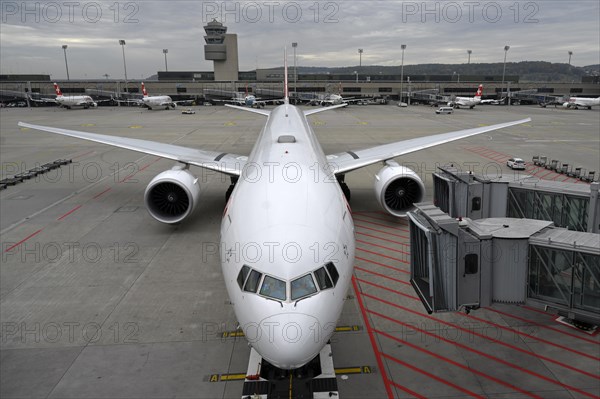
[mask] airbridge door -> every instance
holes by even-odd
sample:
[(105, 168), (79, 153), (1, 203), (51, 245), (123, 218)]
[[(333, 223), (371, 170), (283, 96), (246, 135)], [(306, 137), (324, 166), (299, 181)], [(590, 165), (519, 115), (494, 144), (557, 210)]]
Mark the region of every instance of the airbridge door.
[(464, 229), (458, 229), (458, 238), (457, 281), (458, 304), (462, 306), (472, 306), (480, 304), (481, 268), (481, 241), (476, 237)]

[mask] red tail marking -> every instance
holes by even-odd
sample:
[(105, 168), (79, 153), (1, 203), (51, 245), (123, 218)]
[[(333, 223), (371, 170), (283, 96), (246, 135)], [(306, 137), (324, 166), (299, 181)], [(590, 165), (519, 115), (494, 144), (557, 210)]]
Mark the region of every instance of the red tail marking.
[(146, 97), (148, 97), (148, 92), (146, 90), (144, 83), (142, 82), (141, 84), (143, 96)]
[(481, 97), (483, 89), (483, 85), (479, 85), (476, 95), (476, 97)]
[(57, 83), (54, 83), (54, 85), (55, 91), (57, 96), (62, 96), (62, 92), (61, 92), (60, 88)]

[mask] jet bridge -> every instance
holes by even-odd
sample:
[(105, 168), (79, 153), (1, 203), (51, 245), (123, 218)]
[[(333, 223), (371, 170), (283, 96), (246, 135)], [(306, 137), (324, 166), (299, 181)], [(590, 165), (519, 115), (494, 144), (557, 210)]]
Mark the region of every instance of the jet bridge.
[(413, 212), (409, 212), (411, 244), (411, 283), (428, 312), (455, 311), (463, 308), (468, 310), (497, 303), (529, 304), (533, 306), (556, 309), (558, 313), (571, 319), (593, 324), (600, 324), (600, 234), (574, 231), (555, 227), (551, 221), (512, 218), (460, 219), (453, 218), (431, 203), (420, 203)]
[(578, 231), (600, 233), (600, 198), (599, 191), (600, 185), (597, 181), (590, 184), (570, 183), (543, 180), (524, 174), (515, 172), (483, 177), (467, 172), (460, 171), (454, 168), (440, 168), (433, 175), (433, 203), (453, 218), (466, 217), (473, 219), (500, 217), (524, 218), (551, 221), (556, 226)]

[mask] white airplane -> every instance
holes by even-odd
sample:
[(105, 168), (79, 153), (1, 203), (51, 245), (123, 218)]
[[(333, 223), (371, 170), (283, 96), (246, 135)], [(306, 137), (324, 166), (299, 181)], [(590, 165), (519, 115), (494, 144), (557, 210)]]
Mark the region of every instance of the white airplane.
[(144, 106), (150, 110), (159, 108), (163, 108), (167, 110), (170, 108), (174, 109), (177, 105), (171, 98), (170, 96), (149, 96), (144, 83), (141, 83), (143, 97), (142, 99), (134, 102), (139, 102), (143, 106)]
[(374, 190), (377, 200), (387, 212), (395, 216), (402, 216), (425, 197), (425, 186), (415, 172), (395, 162), (394, 158), (427, 148), (503, 128), (529, 122), (529, 118), (511, 122), (411, 139), (364, 149), (325, 155), (307, 119), (309, 115), (346, 106), (344, 104), (304, 111), (288, 103), (287, 60), (285, 60), (284, 104), (270, 110), (227, 105), (233, 108), (258, 114), (268, 118), (249, 156), (204, 150), (144, 140), (91, 133), (19, 122), (19, 126), (110, 145), (174, 160), (178, 165), (155, 176), (144, 191), (145, 203), (151, 216), (163, 223), (172, 224), (181, 222), (190, 216), (200, 200), (200, 181), (190, 170), (191, 165), (227, 174), (233, 179), (222, 218), (220, 234), (222, 271), (229, 297), (240, 326), (251, 346), (266, 360), (280, 369), (297, 369), (315, 358), (330, 339), (342, 310), (353, 272), (355, 249), (354, 225), (350, 207), (344, 193), (350, 195), (344, 179), (346, 173), (377, 163), (384, 163), (383, 167), (375, 176)]
[(452, 106), (458, 109), (461, 106), (468, 107), (471, 109), (473, 108), (481, 102), (481, 97), (483, 89), (483, 85), (480, 84), (476, 93), (475, 97), (455, 97), (453, 101), (448, 102), (447, 106)]
[(568, 108), (573, 108), (578, 109), (579, 107), (586, 108), (590, 110), (592, 109), (592, 106), (596, 106), (600, 105), (600, 97), (596, 98), (573, 97), (570, 97), (567, 101), (563, 103), (563, 107)]
[[(81, 107), (85, 109), (92, 107), (97, 107), (98, 103), (92, 99), (92, 97), (87, 95), (77, 96), (64, 96), (58, 84), (54, 82), (54, 87), (56, 95), (56, 98), (44, 98), (40, 100), (37, 100), (30, 97), (30, 101), (41, 102), (52, 102), (57, 104), (61, 107), (68, 109), (72, 109), (74, 107)], [(109, 100), (102, 100), (105, 101), (111, 101)]]

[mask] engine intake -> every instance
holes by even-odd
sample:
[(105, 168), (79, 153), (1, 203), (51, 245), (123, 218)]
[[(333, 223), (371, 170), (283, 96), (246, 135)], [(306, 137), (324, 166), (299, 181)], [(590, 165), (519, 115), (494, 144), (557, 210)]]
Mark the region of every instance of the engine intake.
[(425, 194), (425, 188), (423, 182), (413, 170), (399, 165), (393, 161), (386, 161), (386, 166), (379, 171), (375, 177), (375, 192), (380, 205), (389, 213), (397, 217), (405, 216), (407, 212), (414, 208), (414, 204), (422, 201)]
[(145, 191), (144, 199), (147, 208), (151, 216), (163, 223), (172, 224), (179, 223), (190, 215), (194, 210), (198, 202), (200, 191), (198, 179), (187, 170), (180, 166), (176, 166), (172, 169), (161, 173), (152, 179)]

